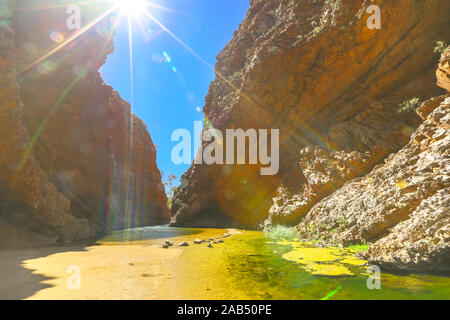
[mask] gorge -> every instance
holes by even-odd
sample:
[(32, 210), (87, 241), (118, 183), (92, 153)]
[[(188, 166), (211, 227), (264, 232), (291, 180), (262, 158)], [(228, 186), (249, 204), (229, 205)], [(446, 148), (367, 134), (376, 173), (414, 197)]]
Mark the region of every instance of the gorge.
[[(342, 290), (341, 298), (413, 298), (416, 290), (426, 298), (449, 297), (450, 251), (450, 4), (449, 0), (252, 0), (244, 21), (217, 58), (215, 77), (205, 98), (203, 139), (192, 143), (199, 152), (193, 162), (185, 151), (192, 147), (190, 131), (174, 133), (172, 142), (188, 136), (189, 146), (176, 148), (177, 164), (189, 161), (190, 166), (169, 200), (157, 164), (157, 149), (143, 120), (133, 114), (131, 105), (103, 80), (99, 70), (114, 51), (113, 37), (116, 15), (111, 14), (109, 1), (69, 1), (82, 9), (83, 21), (94, 21), (89, 29), (68, 30), (65, 1), (54, 0), (52, 10), (34, 10), (50, 0), (0, 0), (0, 272), (0, 298), (52, 298), (64, 295), (77, 298), (186, 298), (259, 299), (322, 298), (328, 292)], [(66, 266), (75, 261), (88, 271), (87, 282), (102, 285), (95, 293), (95, 285), (81, 292), (64, 292)], [(366, 293), (363, 265), (375, 265), (386, 271), (387, 291)], [(262, 231), (281, 225), (295, 233), (289, 241), (267, 239)], [(184, 246), (162, 245), (162, 239), (171, 238), (188, 245)], [(230, 239), (217, 241), (224, 232), (234, 233)], [(103, 286), (110, 281), (119, 288), (116, 292)], [(36, 272), (52, 285), (44, 287)], [(25, 289), (16, 290), (16, 278)], [(382, 16), (372, 28), (377, 12)], [(341, 282), (335, 276), (349, 276)]]
[[(382, 12), (381, 29), (367, 28), (372, 1), (259, 1), (255, 0), (234, 37), (217, 58), (216, 72), (220, 75), (211, 85), (204, 108), (206, 117), (214, 128), (280, 128), (280, 173), (275, 177), (260, 176), (257, 166), (217, 166), (193, 165), (183, 177), (173, 200), (171, 226), (219, 227), (223, 225), (250, 228), (265, 228), (274, 224), (297, 225), (301, 238), (316, 239), (347, 245), (368, 241), (375, 244), (367, 256), (386, 268), (406, 270), (450, 270), (448, 162), (448, 53), (443, 56), (438, 70), (439, 55), (433, 50), (438, 42), (449, 38), (449, 4), (444, 1), (376, 1)], [(413, 110), (423, 102), (416, 115)], [(438, 73), (439, 88), (436, 84), (436, 68)]]
[[(66, 6), (53, 10), (32, 10), (32, 6), (44, 5), (47, 1), (5, 1), (1, 0), (0, 48), (1, 144), (2, 151), (0, 177), (0, 248), (52, 245), (61, 242), (94, 237), (115, 229), (165, 223), (169, 222), (169, 213), (166, 205), (167, 201), (159, 170), (156, 165), (156, 150), (143, 122), (131, 113), (130, 106), (110, 87), (104, 84), (98, 71), (114, 48), (109, 35), (112, 31), (113, 21), (106, 19), (101, 22), (102, 27), (86, 32), (44, 61), (29, 67), (56, 45), (48, 35), (48, 30), (66, 30), (66, 34), (60, 36), (67, 39), (73, 31), (66, 29)], [(106, 5), (93, 4), (82, 7), (84, 20), (90, 21), (105, 11)]]

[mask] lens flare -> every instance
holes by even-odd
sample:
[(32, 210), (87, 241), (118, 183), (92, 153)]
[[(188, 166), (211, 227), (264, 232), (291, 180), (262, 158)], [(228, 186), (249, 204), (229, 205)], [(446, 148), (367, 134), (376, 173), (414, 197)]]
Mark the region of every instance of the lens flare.
[(145, 10), (146, 5), (146, 1), (142, 0), (116, 0), (116, 2), (121, 11), (126, 13), (133, 14), (137, 14)]

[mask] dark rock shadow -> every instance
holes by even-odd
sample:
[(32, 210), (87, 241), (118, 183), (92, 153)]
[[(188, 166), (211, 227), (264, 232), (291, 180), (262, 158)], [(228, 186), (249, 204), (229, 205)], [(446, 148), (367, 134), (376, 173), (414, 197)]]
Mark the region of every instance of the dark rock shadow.
[(26, 249), (10, 249), (0, 250), (0, 300), (17, 300), (29, 298), (41, 290), (52, 287), (53, 286), (45, 282), (54, 278), (45, 276), (33, 270), (25, 268), (25, 261), (33, 259), (41, 258), (58, 253), (87, 251), (87, 247), (96, 244), (92, 242), (82, 242), (64, 246)]

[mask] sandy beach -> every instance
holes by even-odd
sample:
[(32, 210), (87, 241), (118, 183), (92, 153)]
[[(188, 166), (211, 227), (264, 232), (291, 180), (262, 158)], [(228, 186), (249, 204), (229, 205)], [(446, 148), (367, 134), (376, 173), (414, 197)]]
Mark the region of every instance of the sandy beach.
[[(71, 246), (18, 250), (0, 250), (0, 299), (199, 299), (217, 298), (229, 296), (232, 283), (214, 273), (221, 273), (221, 259), (211, 259), (213, 255), (219, 257), (226, 244), (218, 245), (212, 249), (203, 244), (194, 246), (192, 242), (197, 237), (201, 238), (218, 237), (226, 230), (211, 230), (200, 234), (171, 238), (175, 245), (169, 249), (160, 248), (164, 239), (126, 243), (99, 243), (89, 246)], [(189, 247), (178, 247), (177, 244), (183, 241), (191, 242)], [(74, 278), (79, 270), (79, 286)], [(205, 277), (206, 273), (212, 277)], [(240, 294), (239, 298), (246, 298)]]

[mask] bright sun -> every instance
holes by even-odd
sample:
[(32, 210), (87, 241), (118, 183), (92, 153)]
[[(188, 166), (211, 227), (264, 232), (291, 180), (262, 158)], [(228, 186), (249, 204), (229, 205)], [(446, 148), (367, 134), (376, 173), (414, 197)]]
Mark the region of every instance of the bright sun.
[(116, 0), (116, 1), (122, 12), (137, 14), (145, 10), (146, 4), (145, 0)]

